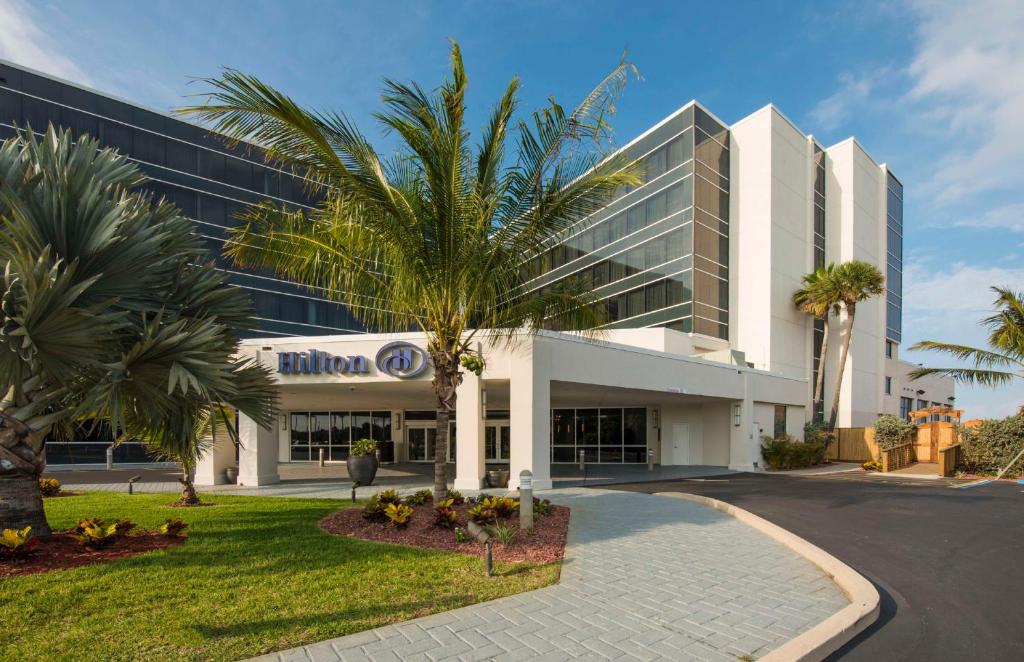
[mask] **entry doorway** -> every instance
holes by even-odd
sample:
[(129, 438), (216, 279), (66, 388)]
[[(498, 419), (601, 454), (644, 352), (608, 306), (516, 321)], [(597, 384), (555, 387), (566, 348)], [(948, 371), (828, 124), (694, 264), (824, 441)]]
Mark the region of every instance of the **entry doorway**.
[[(408, 462), (434, 462), (437, 437), (436, 423), (432, 421), (415, 422), (407, 421), (406, 426), (406, 444), (408, 451)], [(456, 431), (456, 423), (452, 421), (449, 428), (449, 446), (446, 460), (449, 464), (455, 461)]]
[(691, 456), (690, 423), (674, 423), (670, 426), (668, 438), (663, 446), (663, 454), (667, 456), (662, 461), (662, 465), (686, 465), (693, 464), (694, 460)]
[(485, 428), (485, 461), (489, 463), (496, 463), (498, 464), (510, 462), (510, 448), (511, 444), (510, 425), (508, 421), (487, 421)]

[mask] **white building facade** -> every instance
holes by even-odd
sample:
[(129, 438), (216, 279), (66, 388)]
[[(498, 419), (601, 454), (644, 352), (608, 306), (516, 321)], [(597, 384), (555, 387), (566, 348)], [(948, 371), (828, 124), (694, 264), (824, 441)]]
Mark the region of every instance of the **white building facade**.
[[(813, 418), (812, 391), (823, 328), (795, 308), (791, 298), (803, 275), (827, 263), (857, 259), (872, 263), (887, 275), (887, 293), (859, 305), (840, 396), (839, 427), (867, 426), (883, 413), (904, 414), (922, 404), (953, 404), (953, 384), (944, 378), (911, 383), (906, 375), (913, 366), (899, 360), (902, 297), (902, 186), (885, 165), (877, 164), (853, 138), (824, 149), (770, 105), (729, 126), (692, 101), (623, 148), (647, 164), (644, 184), (621, 192), (604, 211), (578, 224), (533, 264), (529, 289), (540, 289), (570, 275), (587, 283), (606, 307), (609, 322), (595, 341), (552, 331), (491, 348), (481, 333), (486, 366), (481, 377), (468, 373), (460, 387), (448, 453), (458, 489), (478, 489), (487, 465), (508, 465), (514, 487), (520, 470), (531, 469), (537, 489), (550, 487), (553, 466), (586, 462), (714, 465), (746, 470), (761, 469), (760, 436), (786, 433), (802, 438), (804, 424)], [(278, 462), (343, 461), (353, 440), (377, 439), (387, 460), (432, 462), (436, 426), (424, 338), (420, 334), (356, 334), (245, 340), (243, 351), (277, 372), (282, 412), (273, 429), (262, 429), (243, 417), (240, 423), (239, 482), (250, 486), (278, 481)], [(825, 372), (826, 407), (833, 391), (844, 319), (832, 318)], [(215, 450), (202, 464), (199, 483), (216, 482), (232, 454)]]

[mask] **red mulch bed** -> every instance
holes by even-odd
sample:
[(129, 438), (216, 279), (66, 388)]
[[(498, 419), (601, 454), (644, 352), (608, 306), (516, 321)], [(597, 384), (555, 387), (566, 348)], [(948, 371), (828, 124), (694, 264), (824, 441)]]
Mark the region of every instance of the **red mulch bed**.
[(106, 548), (95, 551), (85, 549), (67, 533), (55, 533), (50, 540), (41, 541), (33, 554), (24, 559), (0, 559), (0, 578), (60, 570), (133, 556), (173, 546), (182, 543), (186, 538), (170, 538), (155, 532), (143, 532), (136, 534), (132, 533), (117, 539)]
[[(370, 522), (362, 518), (362, 508), (348, 508), (334, 512), (321, 520), (319, 524), (322, 529), (331, 534), (348, 536), (365, 540), (455, 552), (480, 557), (484, 557), (484, 545), (476, 541), (457, 543), (453, 529), (434, 526), (434, 510), (432, 502), (414, 507), (414, 514), (405, 528), (394, 527), (389, 520), (382, 522)], [(513, 563), (526, 562), (540, 564), (560, 561), (563, 556), (570, 515), (569, 507), (554, 506), (551, 515), (535, 515), (533, 534), (518, 532), (512, 543), (506, 547), (495, 539), (492, 550), (493, 558), (497, 561)], [(462, 504), (454, 507), (458, 515), (457, 526), (465, 531), (468, 521), (466, 511), (473, 505)], [(518, 527), (518, 514), (498, 522)]]

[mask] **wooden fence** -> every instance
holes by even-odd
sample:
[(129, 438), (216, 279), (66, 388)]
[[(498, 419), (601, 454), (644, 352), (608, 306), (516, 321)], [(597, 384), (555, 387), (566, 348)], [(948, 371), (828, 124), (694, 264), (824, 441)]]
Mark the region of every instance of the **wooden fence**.
[(954, 476), (961, 459), (961, 446), (959, 442), (955, 444), (939, 449), (938, 453), (939, 475), (946, 477), (950, 477)]
[(908, 442), (890, 449), (884, 450), (880, 452), (881, 472), (887, 472), (892, 471), (906, 467), (914, 462), (914, 444), (909, 441)]
[(835, 430), (836, 439), (829, 447), (826, 457), (830, 460), (848, 461), (861, 463), (878, 458), (878, 447), (874, 440), (874, 428), (839, 428)]

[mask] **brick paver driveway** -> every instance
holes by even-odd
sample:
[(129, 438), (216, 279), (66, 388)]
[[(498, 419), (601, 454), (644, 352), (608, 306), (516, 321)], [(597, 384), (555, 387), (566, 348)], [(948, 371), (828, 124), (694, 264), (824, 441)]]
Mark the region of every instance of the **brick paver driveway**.
[(760, 656), (841, 609), (848, 602), (837, 586), (815, 566), (773, 540), (722, 513), (687, 501), (643, 494), (567, 488), (545, 494), (573, 508), (570, 535), (559, 585), (265, 656), (262, 660), (443, 660), (521, 659), (560, 660), (572, 658), (610, 659), (735, 660), (743, 655)]

